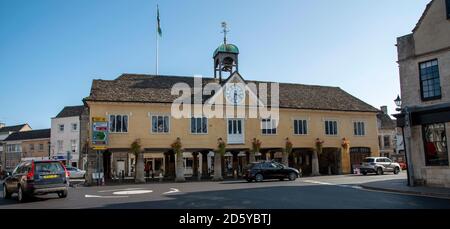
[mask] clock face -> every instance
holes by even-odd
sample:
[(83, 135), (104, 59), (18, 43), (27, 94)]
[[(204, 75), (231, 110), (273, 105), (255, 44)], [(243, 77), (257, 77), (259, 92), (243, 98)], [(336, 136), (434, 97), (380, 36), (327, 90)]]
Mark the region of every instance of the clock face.
[(226, 86), (226, 99), (231, 103), (235, 104), (239, 104), (243, 101), (245, 97), (245, 93), (243, 88), (239, 85), (235, 84), (231, 84)]

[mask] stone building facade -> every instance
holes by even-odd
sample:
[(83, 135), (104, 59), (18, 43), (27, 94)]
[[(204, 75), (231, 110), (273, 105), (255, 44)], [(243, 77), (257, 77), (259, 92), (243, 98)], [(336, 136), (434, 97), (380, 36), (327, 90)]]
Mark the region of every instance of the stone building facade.
[(432, 0), (426, 8), (411, 34), (397, 38), (398, 60), (400, 75), (402, 111), (397, 117), (397, 125), (403, 129), (405, 136), (405, 145), (408, 162), (409, 182), (413, 185), (422, 185), (450, 187), (450, 174), (448, 145), (449, 143), (448, 136), (450, 129), (450, 0)]

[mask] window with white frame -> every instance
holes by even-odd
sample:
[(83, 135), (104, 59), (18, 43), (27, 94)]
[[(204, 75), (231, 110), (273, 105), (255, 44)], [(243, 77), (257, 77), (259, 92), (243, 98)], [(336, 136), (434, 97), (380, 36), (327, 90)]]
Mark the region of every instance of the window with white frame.
[(111, 133), (127, 133), (128, 131), (128, 115), (109, 115), (109, 128)]
[(337, 121), (331, 120), (326, 120), (325, 123), (325, 134), (328, 135), (337, 135), (338, 132), (337, 127), (338, 129), (337, 125)]
[(361, 121), (357, 121), (353, 123), (354, 125), (354, 135), (357, 136), (364, 136), (365, 134), (365, 123)]
[(70, 142), (70, 150), (72, 151), (76, 151), (77, 144), (77, 140), (76, 139), (72, 139)]
[(59, 124), (58, 127), (59, 132), (64, 132), (64, 124)]
[(12, 153), (13, 152), (21, 152), (21, 144), (8, 144), (6, 148), (7, 148), (7, 151)]
[(197, 117), (192, 117), (191, 120), (191, 133), (196, 134), (204, 134), (208, 133), (208, 121), (206, 117), (196, 118)]
[(170, 121), (169, 116), (165, 115), (153, 115), (151, 116), (152, 126), (152, 132), (155, 133), (169, 133), (170, 126), (169, 119)]
[(307, 124), (307, 120), (297, 119), (295, 120), (294, 121), (294, 134), (297, 135), (306, 135), (308, 132)]
[(76, 123), (72, 123), (71, 126), (72, 131), (77, 131), (78, 127), (78, 124)]
[(57, 140), (57, 151), (59, 152), (63, 152), (63, 140)]
[(262, 119), (261, 122), (261, 126), (262, 134), (270, 135), (278, 133), (277, 132), (277, 120), (273, 119)]

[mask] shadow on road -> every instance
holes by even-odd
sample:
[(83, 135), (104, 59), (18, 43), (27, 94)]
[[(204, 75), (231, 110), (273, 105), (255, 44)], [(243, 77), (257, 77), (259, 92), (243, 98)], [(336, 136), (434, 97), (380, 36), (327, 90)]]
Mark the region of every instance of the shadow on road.
[(271, 187), (251, 188), (231, 190), (223, 190), (176, 194), (170, 195), (168, 200), (160, 200), (107, 204), (100, 208), (127, 209), (268, 209), (372, 209), (385, 209), (392, 208), (396, 209), (413, 208), (450, 208), (450, 200), (435, 199), (431, 198), (384, 193), (363, 191), (349, 188), (345, 188), (327, 185), (313, 185), (309, 186), (287, 186)]

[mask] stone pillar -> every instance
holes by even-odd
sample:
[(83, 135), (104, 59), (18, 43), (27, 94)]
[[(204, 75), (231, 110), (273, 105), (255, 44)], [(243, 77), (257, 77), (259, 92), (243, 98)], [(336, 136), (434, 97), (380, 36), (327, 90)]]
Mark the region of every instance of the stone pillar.
[(238, 167), (239, 163), (238, 158), (238, 153), (240, 152), (232, 152), (232, 161), (233, 177), (237, 178), (238, 172)]
[(193, 157), (193, 177), (197, 177), (199, 173), (199, 159), (198, 154), (200, 153), (196, 152), (194, 152), (192, 153)]
[(136, 167), (135, 174), (136, 174), (135, 178), (135, 182), (138, 183), (145, 183), (144, 165), (144, 156), (143, 152), (139, 152), (136, 159)]
[(202, 178), (204, 179), (208, 179), (210, 175), (209, 176), (208, 163), (208, 155), (209, 151), (203, 151), (202, 153), (201, 151), (202, 157)]

